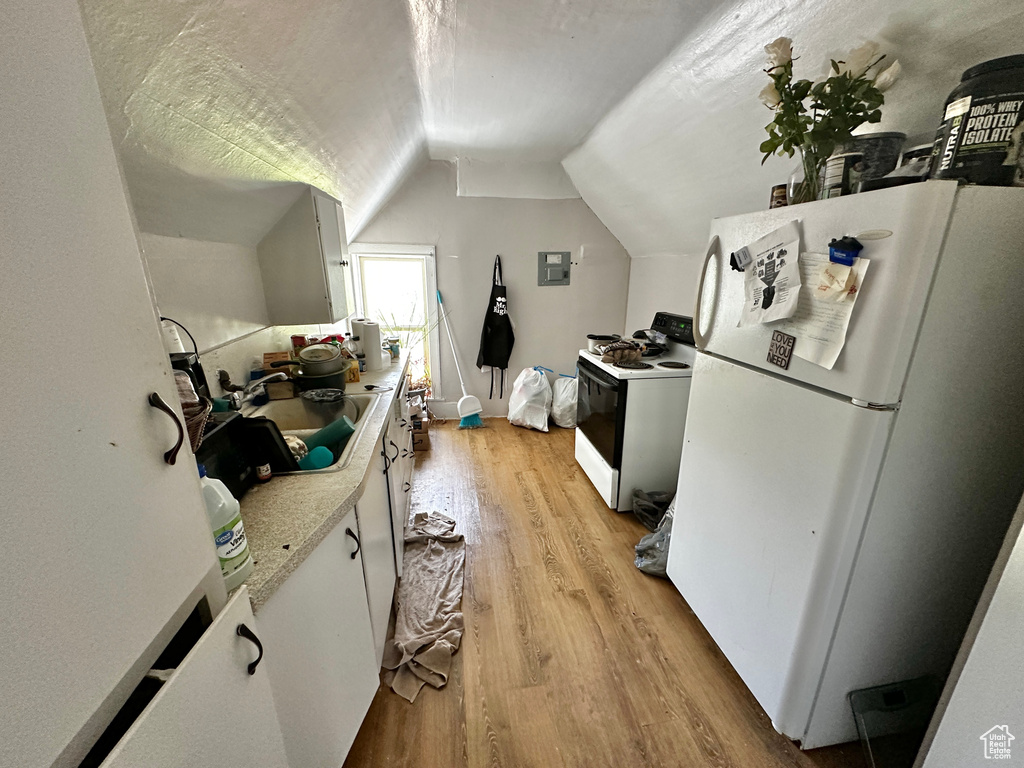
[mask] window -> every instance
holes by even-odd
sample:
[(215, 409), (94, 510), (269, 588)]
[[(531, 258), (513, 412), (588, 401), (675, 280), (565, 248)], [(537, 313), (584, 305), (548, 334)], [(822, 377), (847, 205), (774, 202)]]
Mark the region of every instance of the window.
[(436, 358), (438, 338), (437, 333), (436, 278), (433, 246), (383, 245), (354, 243), (348, 248), (355, 272), (357, 314), (375, 320), (381, 327), (382, 336), (397, 336), (403, 349), (410, 350), (410, 370), (413, 389), (439, 389), (439, 371), (430, 362)]

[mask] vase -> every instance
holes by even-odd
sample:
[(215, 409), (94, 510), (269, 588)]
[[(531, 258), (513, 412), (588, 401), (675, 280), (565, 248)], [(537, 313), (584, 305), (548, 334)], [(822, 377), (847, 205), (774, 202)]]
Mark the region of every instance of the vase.
[(817, 200), (820, 192), (822, 175), (825, 159), (818, 156), (815, 152), (810, 150), (798, 149), (801, 161), (791, 174), (787, 184), (787, 199), (788, 205), (792, 205)]

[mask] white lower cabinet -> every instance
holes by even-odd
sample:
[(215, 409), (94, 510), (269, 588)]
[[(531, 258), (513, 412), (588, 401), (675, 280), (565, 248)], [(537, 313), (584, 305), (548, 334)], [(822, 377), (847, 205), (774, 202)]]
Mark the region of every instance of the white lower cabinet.
[(384, 442), (389, 459), (387, 477), (389, 499), (391, 509), (397, 574), (401, 578), (404, 553), (404, 537), (408, 519), (412, 471), (414, 460), (411, 429), (406, 394), (407, 384), (404, 376), (392, 407), (392, 413), (385, 430)]
[(379, 681), (358, 540), (356, 515), (353, 509), (283, 583), (259, 611), (261, 635), (268, 658), (267, 668), (288, 760), (292, 768), (341, 767), (377, 689)]
[(237, 592), (102, 764), (102, 768), (187, 768), (193, 766), (245, 766), (249, 768), (287, 768), (288, 764), (267, 673), (267, 659), (261, 659), (250, 674), (247, 667), (262, 656), (255, 642), (237, 634), (243, 624), (260, 640), (263, 634), (253, 619), (245, 587)]
[(385, 457), (384, 450), (379, 450), (371, 460), (365, 479), (363, 493), (356, 505), (367, 599), (374, 642), (376, 668), (380, 669), (389, 621), (396, 579), (391, 510), (389, 502), (386, 464), (390, 461)]
[(401, 419), (389, 425), (387, 436), (388, 446), (394, 459), (390, 462), (387, 479), (392, 513), (392, 521), (396, 543), (395, 555), (398, 562), (402, 560), (404, 553), (404, 536), (408, 521), (409, 507), (409, 492), (411, 488), (411, 474), (413, 459), (412, 437), (407, 419)]

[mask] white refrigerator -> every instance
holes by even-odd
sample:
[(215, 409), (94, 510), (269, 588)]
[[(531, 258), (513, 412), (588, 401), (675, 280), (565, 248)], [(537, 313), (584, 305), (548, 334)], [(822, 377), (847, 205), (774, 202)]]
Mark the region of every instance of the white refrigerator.
[[(1024, 188), (958, 188), (954, 182), (937, 181), (713, 221), (719, 247), (705, 265), (699, 322), (705, 346), (695, 362), (667, 572), (671, 579), (779, 730), (808, 749), (858, 738), (847, 695), (854, 690), (948, 671), (1024, 484)], [(729, 268), (729, 254), (792, 220), (799, 220), (802, 252), (825, 253), (830, 239), (871, 230), (890, 230), (892, 236), (868, 242), (862, 255), (870, 260), (842, 351), (832, 371), (794, 356), (787, 371), (766, 361), (773, 324), (738, 327), (745, 275)]]

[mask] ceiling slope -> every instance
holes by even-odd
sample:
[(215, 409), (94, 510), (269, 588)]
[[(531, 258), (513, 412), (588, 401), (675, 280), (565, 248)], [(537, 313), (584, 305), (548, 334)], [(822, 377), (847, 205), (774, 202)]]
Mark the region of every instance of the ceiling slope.
[(503, 162), (560, 161), (568, 151), (578, 145), (599, 119), (665, 57), (717, 0), (519, 0), (409, 0), (420, 86), (424, 96), (424, 125), (432, 159), (463, 159)]
[(96, 69), (140, 227), (150, 233), (254, 244), (298, 195), (298, 182), (311, 184), (342, 200), (350, 231), (356, 231), (374, 214), (393, 188), (426, 155), (418, 88), (410, 47), (409, 17), (403, 0), (350, 1), (310, 0), (270, 3), (259, 0), (99, 0), (82, 4)]
[(562, 162), (581, 195), (632, 256), (685, 255), (695, 260), (704, 251), (711, 218), (767, 208), (770, 186), (785, 182), (797, 160), (771, 158), (762, 168), (758, 148), (772, 114), (758, 102), (757, 94), (766, 82), (763, 45), (782, 35), (794, 38), (798, 76), (815, 77), (825, 72), (829, 58), (837, 58), (866, 39), (874, 39), (903, 64), (903, 78), (887, 95), (883, 123), (871, 130), (897, 130), (929, 140), (935, 131), (945, 99), (966, 67), (988, 59), (1021, 52), (1020, 30), (1024, 28), (1024, 7), (999, 0), (970, 0), (952, 5), (944, 0), (911, 0), (896, 5), (886, 0), (761, 0), (735, 3), (704, 23), (602, 120), (585, 141)]
[(469, 163), (486, 182), (465, 185), (486, 195), (564, 197), (576, 194), (559, 163), (718, 0), (400, 0), (174, 0), (83, 0), (83, 10), (102, 92), (140, 226), (149, 233), (248, 243), (256, 241), (299, 192), (284, 182), (313, 184), (343, 201), (349, 237), (354, 237), (426, 156)]

